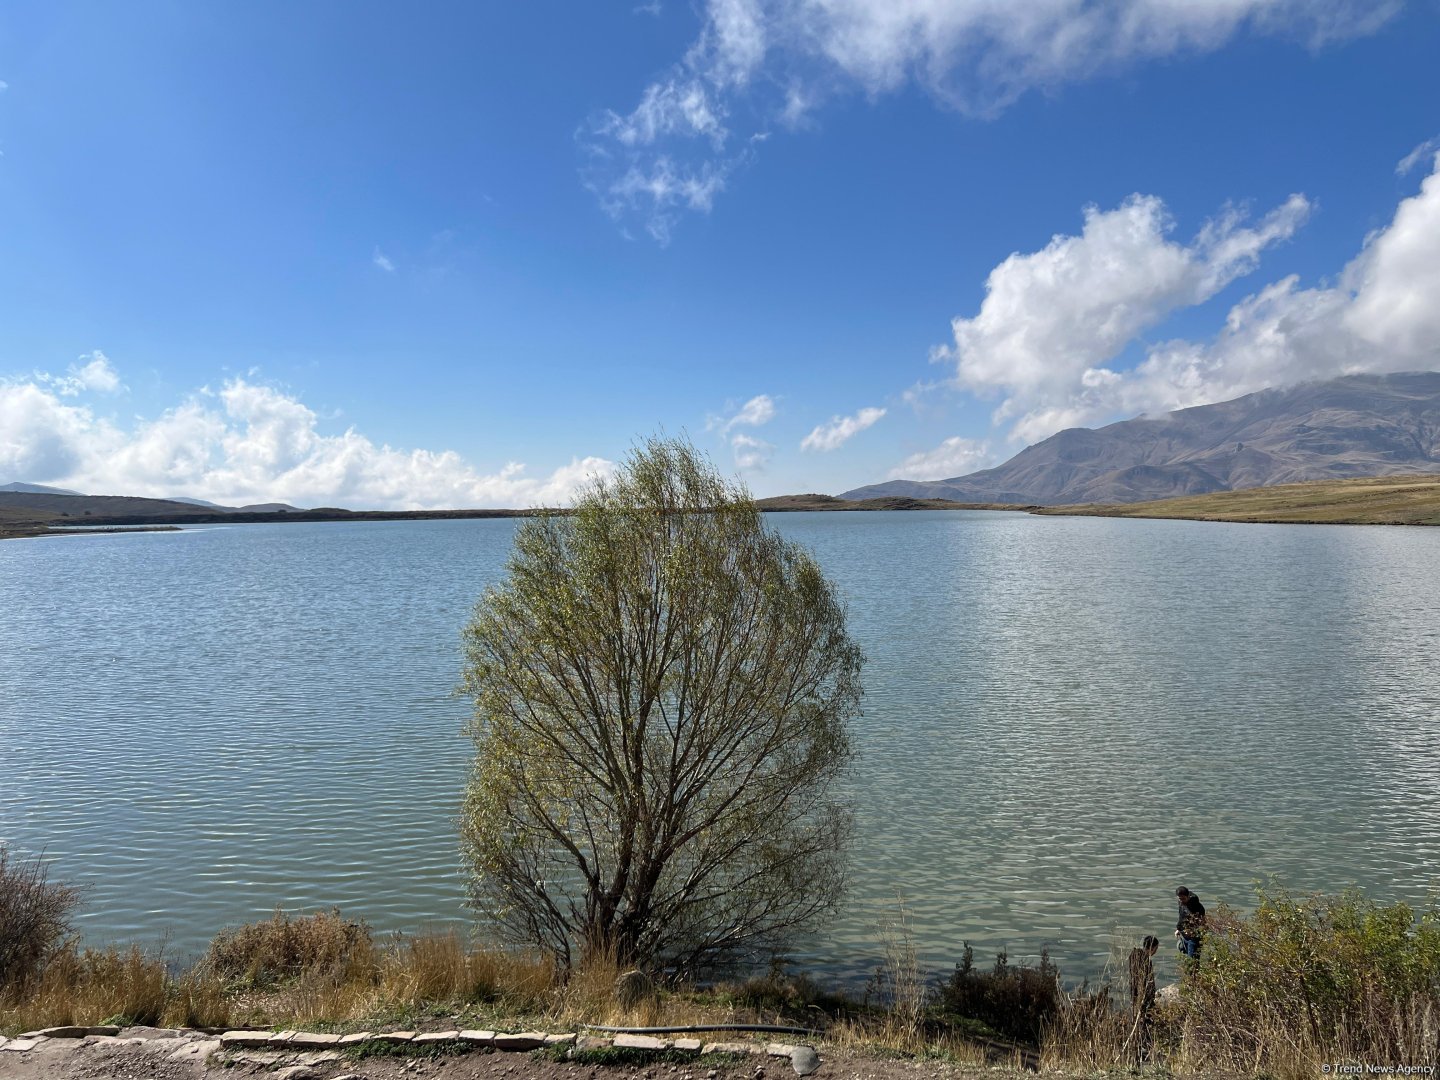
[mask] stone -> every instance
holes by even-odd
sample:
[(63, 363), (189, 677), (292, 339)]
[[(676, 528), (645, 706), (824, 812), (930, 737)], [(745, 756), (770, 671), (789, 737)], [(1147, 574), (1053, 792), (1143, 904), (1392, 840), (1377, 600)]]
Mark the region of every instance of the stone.
[(130, 1026), (118, 1031), (113, 1030), (105, 1031), (98, 1029), (91, 1029), (95, 1034), (117, 1034), (121, 1037), (146, 1039), (161, 1038), (173, 1038), (182, 1036), (183, 1032), (179, 1029), (161, 1028), (139, 1025)]
[(339, 1035), (327, 1033), (303, 1032), (296, 1032), (286, 1044), (286, 1049), (303, 1049), (332, 1047), (338, 1044), (340, 1039)]
[(10, 1040), (0, 1047), (0, 1051), (11, 1052), (26, 1052), (35, 1048), (39, 1043), (38, 1039), (18, 1037)]
[(712, 1042), (705, 1045), (702, 1052), (706, 1054), (718, 1053), (737, 1054), (759, 1053), (761, 1049), (757, 1044), (738, 1042)]
[(341, 1054), (333, 1050), (326, 1051), (309, 1051), (298, 1055), (298, 1062), (305, 1065), (316, 1066), (332, 1063), (341, 1059)]
[(294, 1030), (283, 1030), (270, 1036), (265, 1045), (271, 1048), (279, 1049), (288, 1047), (289, 1042), (299, 1033)]
[(770, 1043), (765, 1046), (765, 1052), (770, 1056), (790, 1058), (793, 1054), (796, 1047), (790, 1044)]
[(220, 1041), (212, 1039), (188, 1041), (169, 1055), (169, 1060), (191, 1060), (196, 1059), (203, 1060), (207, 1058), (213, 1053), (220, 1049)]
[(220, 1037), (221, 1046), (226, 1049), (257, 1049), (265, 1047), (276, 1034), (268, 1031), (235, 1030), (223, 1033)]
[(820, 1067), (820, 1059), (818, 1053), (811, 1047), (802, 1045), (796, 1047), (791, 1056), (792, 1065), (796, 1073), (802, 1077), (808, 1076), (815, 1072)]
[(522, 1032), (518, 1033), (497, 1033), (492, 1044), (497, 1049), (507, 1051), (528, 1051), (537, 1049), (544, 1045), (545, 1033), (539, 1032)]
[(296, 1065), (278, 1070), (275, 1074), (276, 1080), (318, 1080), (319, 1074), (317, 1070), (310, 1066), (304, 1065)]
[(378, 1033), (373, 1036), (373, 1040), (377, 1042), (390, 1043), (410, 1043), (415, 1037), (415, 1032), (411, 1031), (392, 1031), (390, 1032)]
[(678, 1038), (674, 1040), (673, 1045), (676, 1050), (692, 1052), (698, 1052), (702, 1049), (703, 1041), (695, 1038)]
[(496, 1036), (495, 1031), (485, 1030), (472, 1030), (463, 1030), (458, 1033), (458, 1038), (467, 1043), (484, 1046), (492, 1045)]
[(545, 1037), (545, 1045), (550, 1046), (572, 1044), (576, 1042), (578, 1036), (574, 1033), (568, 1033), (566, 1034), (547, 1034)]
[(242, 1053), (235, 1055), (234, 1060), (239, 1063), (256, 1065), (268, 1067), (274, 1065), (287, 1057), (283, 1053), (276, 1051), (259, 1050)]
[(426, 1044), (458, 1040), (460, 1031), (452, 1030), (450, 1031), (434, 1032), (417, 1034), (412, 1042), (418, 1044)]
[(610, 1047), (611, 1043), (609, 1039), (597, 1036), (589, 1035), (582, 1035), (577, 1041), (576, 1048), (581, 1051), (586, 1051), (602, 1049)]
[(624, 1048), (661, 1051), (668, 1049), (671, 1045), (668, 1040), (645, 1035), (621, 1033), (614, 1036), (613, 1045), (618, 1048)]
[(340, 1036), (337, 1045), (346, 1047), (370, 1041), (374, 1038), (373, 1033), (365, 1031), (347, 1034)]
[(20, 1036), (24, 1038), (44, 1037), (50, 1038), (80, 1039), (92, 1035), (106, 1035), (113, 1036), (118, 1034), (120, 1029), (114, 1026), (82, 1026), (66, 1025), (47, 1028)]
[(0, 1049), (3, 1049), (6, 1044), (9, 1040), (4, 1036), (0, 1036)]

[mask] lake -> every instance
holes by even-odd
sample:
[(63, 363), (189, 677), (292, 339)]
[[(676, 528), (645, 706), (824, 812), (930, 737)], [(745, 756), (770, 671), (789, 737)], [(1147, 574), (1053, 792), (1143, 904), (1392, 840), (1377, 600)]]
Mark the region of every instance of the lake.
[[(1069, 979), (1100, 974), (1113, 943), (1174, 929), (1174, 887), (1185, 883), (1206, 901), (1246, 906), (1255, 879), (1273, 874), (1298, 891), (1360, 884), (1376, 896), (1422, 901), (1440, 874), (1440, 529), (1330, 526), (1261, 526), (961, 512), (771, 514), (771, 525), (810, 546), (849, 602), (853, 631), (868, 656), (857, 765), (849, 787), (861, 828), (845, 914), (801, 955), (835, 976), (863, 975), (880, 952), (877, 924), (903, 900), (922, 959), (935, 972), (952, 965), (969, 939), (982, 961), (1002, 947), (1020, 959), (1047, 947)], [(0, 838), (22, 853), (46, 852), (54, 877), (89, 886), (82, 925), (89, 941), (168, 940), (171, 955), (195, 954), (219, 927), (287, 910), (336, 906), (386, 932), (467, 921), (453, 824), (472, 749), (461, 731), (459, 630), (484, 586), (500, 577), (516, 522), (485, 520), (218, 526), (175, 531), (0, 543)]]

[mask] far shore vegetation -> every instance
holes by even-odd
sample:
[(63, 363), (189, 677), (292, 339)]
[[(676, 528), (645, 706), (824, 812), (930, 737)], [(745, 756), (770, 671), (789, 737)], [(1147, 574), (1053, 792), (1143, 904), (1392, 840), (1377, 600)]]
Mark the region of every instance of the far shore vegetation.
[[(1221, 492), (1136, 503), (1041, 506), (1030, 504), (974, 503), (892, 496), (853, 501), (818, 493), (777, 496), (754, 501), (759, 510), (766, 513), (817, 511), (850, 512), (881, 511), (974, 510), (1025, 512), (1048, 516), (1094, 516), (1225, 521), (1246, 523), (1440, 525), (1440, 477), (1440, 473), (1327, 480)], [(76, 511), (0, 505), (0, 539), (67, 535), (66, 525), (110, 525), (117, 532), (145, 526), (173, 525), (522, 518), (567, 511), (516, 509), (457, 509), (418, 511), (353, 511), (341, 508), (318, 508), (308, 510), (222, 513), (191, 505), (115, 497), (49, 496), (75, 500)]]

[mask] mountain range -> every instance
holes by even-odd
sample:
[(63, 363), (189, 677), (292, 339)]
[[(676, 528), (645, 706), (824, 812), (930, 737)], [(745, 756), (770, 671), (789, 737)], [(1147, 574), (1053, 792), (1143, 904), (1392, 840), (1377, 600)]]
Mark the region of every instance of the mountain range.
[(1440, 472), (1440, 372), (1356, 376), (1261, 391), (1228, 401), (1118, 422), (1099, 429), (1069, 428), (1027, 448), (997, 467), (957, 477), (930, 481), (894, 480), (846, 491), (839, 498), (854, 500), (893, 497), (1030, 505), (1125, 503), (1306, 481)]

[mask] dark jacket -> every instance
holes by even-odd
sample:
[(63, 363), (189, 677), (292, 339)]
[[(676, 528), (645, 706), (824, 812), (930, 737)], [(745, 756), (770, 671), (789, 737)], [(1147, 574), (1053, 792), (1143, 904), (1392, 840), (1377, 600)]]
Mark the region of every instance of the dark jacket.
[(1176, 927), (1182, 936), (1188, 938), (1198, 938), (1205, 927), (1206, 921), (1206, 914), (1205, 909), (1198, 897), (1192, 893), (1179, 902), (1179, 916)]

